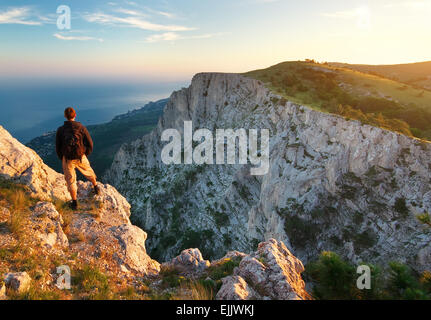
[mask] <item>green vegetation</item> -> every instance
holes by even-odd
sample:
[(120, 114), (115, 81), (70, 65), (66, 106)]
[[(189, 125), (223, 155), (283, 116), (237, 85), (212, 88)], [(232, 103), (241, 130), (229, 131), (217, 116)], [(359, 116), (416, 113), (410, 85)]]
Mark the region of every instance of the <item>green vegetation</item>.
[(406, 135), (431, 140), (431, 92), (411, 87), (400, 90), (401, 84), (395, 81), (341, 67), (337, 67), (326, 64), (319, 64), (312, 61), (293, 61), (278, 64), (269, 68), (245, 73), (246, 76), (260, 80), (270, 89), (281, 96), (293, 102), (311, 107), (320, 111), (338, 114), (348, 119), (355, 119), (367, 124), (399, 132)]
[(429, 213), (425, 213), (417, 215), (417, 218), (420, 222), (429, 226), (431, 226), (431, 217)]
[(72, 276), (72, 281), (77, 292), (84, 292), (89, 300), (106, 300), (111, 297), (110, 286), (109, 287), (108, 277), (95, 267), (89, 265), (85, 265), (84, 267), (76, 271)]
[(369, 265), (371, 272), (371, 288), (361, 290), (357, 288), (356, 282), (360, 274), (356, 274), (356, 267), (340, 258), (335, 252), (324, 252), (320, 255), (318, 260), (310, 263), (306, 266), (305, 277), (314, 282), (313, 293), (314, 298), (328, 300), (336, 299), (351, 300), (401, 299), (431, 299), (431, 273), (427, 271), (421, 275), (417, 275), (405, 265), (397, 262), (391, 262), (385, 270), (377, 266)]
[(235, 258), (228, 258), (224, 259), (220, 262), (219, 263), (212, 266), (208, 269), (208, 275), (211, 279), (216, 281), (221, 279), (227, 276), (232, 275), (235, 267), (239, 266), (241, 259), (237, 257), (233, 257)]
[(285, 229), (286, 233), (289, 237), (291, 242), (294, 247), (302, 248), (306, 246), (306, 244), (310, 242), (314, 243), (317, 239), (317, 235), (318, 235), (321, 229), (318, 224), (311, 221), (305, 220), (295, 215), (285, 215)]
[[(428, 62), (424, 62), (393, 65), (355, 65), (340, 63), (332, 63), (329, 65), (336, 67), (346, 68), (364, 73), (367, 73), (382, 78), (390, 79), (406, 85), (402, 85), (397, 89), (402, 90), (408, 90), (412, 87), (418, 89), (431, 90), (431, 79), (429, 76), (431, 73), (431, 63), (429, 60)], [(421, 91), (418, 95), (420, 96), (424, 91)]]
[(400, 214), (402, 218), (403, 217), (407, 217), (409, 213), (409, 210), (406, 204), (406, 202), (404, 198), (397, 198), (394, 205), (394, 210)]

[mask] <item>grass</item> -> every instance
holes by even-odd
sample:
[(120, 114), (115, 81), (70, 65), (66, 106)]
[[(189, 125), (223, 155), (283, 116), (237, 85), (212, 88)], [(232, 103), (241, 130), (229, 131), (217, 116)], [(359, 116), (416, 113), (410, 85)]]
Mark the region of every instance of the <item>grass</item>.
[(398, 132), (419, 138), (431, 140), (431, 92), (407, 86), (401, 90), (402, 84), (396, 81), (349, 69), (311, 62), (293, 61), (278, 64), (266, 69), (251, 71), (243, 75), (262, 81), (270, 90), (286, 99), (295, 103), (308, 106), (316, 110), (324, 112), (338, 114), (350, 119), (360, 120), (364, 123)]
[(106, 300), (111, 298), (112, 296), (108, 279), (108, 277), (104, 274), (97, 268), (89, 265), (85, 265), (84, 267), (72, 273), (72, 282), (74, 283), (75, 289), (80, 293), (85, 293), (86, 298), (93, 300)]
[(235, 267), (239, 266), (239, 264), (241, 260), (240, 258), (226, 258), (217, 264), (210, 266), (207, 272), (208, 275), (211, 279), (216, 281), (233, 274), (233, 271)]
[(18, 239), (24, 235), (28, 217), (30, 212), (29, 208), (37, 202), (37, 200), (30, 197), (28, 187), (13, 182), (4, 178), (0, 177), (0, 203), (4, 203), (6, 207), (8, 207), (10, 211), (10, 216), (6, 224), (9, 231)]

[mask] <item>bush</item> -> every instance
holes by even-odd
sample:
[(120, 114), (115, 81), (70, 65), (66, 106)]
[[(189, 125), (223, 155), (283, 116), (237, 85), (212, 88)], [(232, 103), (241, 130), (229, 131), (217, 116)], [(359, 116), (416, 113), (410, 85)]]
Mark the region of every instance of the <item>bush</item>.
[(365, 299), (369, 300), (380, 299), (404, 299), (408, 300), (427, 299), (431, 299), (431, 272), (427, 271), (422, 274), (420, 278), (413, 273), (408, 266), (397, 262), (390, 262), (387, 270), (390, 276), (384, 277), (381, 268), (369, 264), (371, 272), (371, 289), (367, 289), (359, 290), (355, 284), (359, 276), (356, 272), (356, 267), (341, 259), (336, 253), (330, 252), (323, 252), (317, 261), (309, 263), (306, 267), (304, 276), (314, 282), (313, 295), (316, 299), (346, 299), (350, 300)]
[(399, 213), (400, 213), (402, 217), (407, 217), (409, 213), (409, 209), (407, 207), (406, 202), (404, 198), (397, 198), (394, 205), (394, 210)]
[(342, 260), (336, 253), (330, 252), (323, 252), (320, 256), (317, 262), (314, 262), (307, 265), (306, 274), (310, 276), (314, 280), (316, 284), (313, 289), (313, 296), (318, 299), (326, 299), (330, 300), (335, 299), (337, 300), (342, 299), (353, 299), (358, 296), (358, 292), (355, 286), (356, 277), (355, 268)]

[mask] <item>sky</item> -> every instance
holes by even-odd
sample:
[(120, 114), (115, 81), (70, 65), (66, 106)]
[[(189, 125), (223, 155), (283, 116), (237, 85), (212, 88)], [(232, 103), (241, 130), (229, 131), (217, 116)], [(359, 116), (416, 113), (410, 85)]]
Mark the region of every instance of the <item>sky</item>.
[[(428, 37), (431, 26), (431, 0), (378, 0), (368, 1), (346, 0), (173, 0), (113, 0), (109, 1), (93, 0), (50, 0), (38, 1), (0, 0), (0, 79), (10, 81), (24, 79), (113, 79), (157, 81), (184, 81), (199, 72), (215, 71), (222, 72), (243, 72), (267, 67), (283, 61), (311, 58), (320, 61), (332, 61), (368, 64), (392, 64), (425, 61), (431, 60), (431, 42)], [(67, 5), (71, 12), (71, 28), (60, 30), (56, 22), (64, 11), (57, 13), (57, 7)]]

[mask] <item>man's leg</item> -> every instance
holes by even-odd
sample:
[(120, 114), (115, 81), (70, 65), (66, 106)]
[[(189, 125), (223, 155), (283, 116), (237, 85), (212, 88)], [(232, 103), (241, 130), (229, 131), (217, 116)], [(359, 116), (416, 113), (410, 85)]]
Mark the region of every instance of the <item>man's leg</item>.
[(99, 189), (97, 185), (97, 178), (95, 173), (93, 169), (92, 169), (87, 157), (84, 155), (82, 158), (81, 162), (78, 162), (76, 168), (93, 184), (95, 192), (97, 195), (99, 193)]
[(74, 203), (76, 204), (77, 196), (76, 171), (75, 173), (75, 170), (74, 161), (72, 160), (67, 161), (64, 157), (62, 161), (63, 170), (66, 182), (67, 188), (69, 192)]

